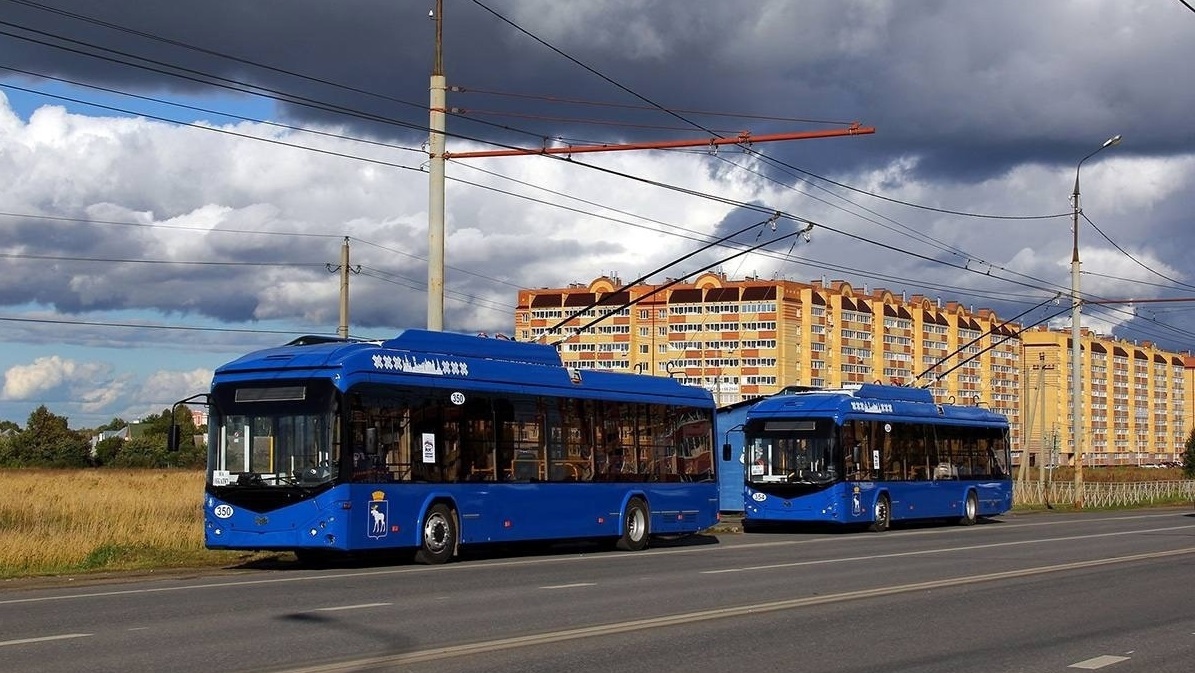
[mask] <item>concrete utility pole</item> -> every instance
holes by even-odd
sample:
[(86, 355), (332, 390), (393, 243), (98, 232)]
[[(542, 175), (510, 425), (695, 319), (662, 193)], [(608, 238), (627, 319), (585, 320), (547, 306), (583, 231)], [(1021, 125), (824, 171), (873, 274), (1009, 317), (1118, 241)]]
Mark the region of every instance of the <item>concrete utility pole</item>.
[(1039, 353), (1039, 367), (1038, 384), (1039, 394), (1038, 398), (1040, 419), (1039, 440), (1039, 468), (1038, 483), (1044, 485), (1048, 459), (1046, 443), (1046, 408), (1045, 381), (1046, 365), (1044, 361), (1045, 353)]
[[(1021, 483), (1027, 482), (1035, 417), (1034, 416), (1037, 405), (1032, 402), (1034, 398), (1030, 393), (1028, 382), (1029, 376), (1024, 376), (1022, 387), (1024, 398), (1030, 401), (1027, 410), (1022, 442), (1023, 448), (1021, 454), (1021, 459), (1018, 469), (1017, 481)], [(1044, 389), (1042, 385), (1042, 374), (1044, 370), (1044, 353), (1038, 353), (1038, 363), (1034, 368), (1039, 371), (1037, 386), (1034, 391), (1040, 399), (1044, 394)], [(1039, 444), (1039, 462), (1041, 453), (1040, 444), (1044, 444), (1044, 438)]]
[(446, 81), (443, 69), (442, 15), (443, 11), (443, 0), (437, 0), (432, 18), (435, 23), (435, 52), (433, 68), (430, 79), (429, 138), (429, 211), (428, 246), (428, 299), (427, 330), (443, 331), (444, 308), (445, 170), (445, 135)]
[(337, 333), (340, 338), (347, 339), (349, 334), (348, 326), (349, 320), (349, 273), (360, 273), (360, 266), (350, 267), (349, 239), (346, 235), (342, 243), (340, 264), (336, 266), (329, 264), (325, 266), (330, 273), (340, 272), (340, 298), (339, 325)]

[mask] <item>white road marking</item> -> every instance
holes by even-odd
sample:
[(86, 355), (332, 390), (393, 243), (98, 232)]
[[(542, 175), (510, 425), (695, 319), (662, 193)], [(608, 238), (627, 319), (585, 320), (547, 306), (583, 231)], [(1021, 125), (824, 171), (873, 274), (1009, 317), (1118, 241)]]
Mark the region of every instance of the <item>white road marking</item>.
[[(175, 586), (115, 590), (0, 600), (0, 605), (45, 602), (125, 595), (133, 595), (287, 583), (323, 581), (350, 578), (391, 576), (409, 574), (467, 572), (492, 568), (596, 561), (604, 563), (629, 562), (642, 554), (594, 554), (563, 557), (557, 556), (528, 559), (513, 559), (471, 564), (456, 564), (395, 568), (357, 572), (335, 572), (324, 574), (204, 583)], [(721, 546), (702, 545), (684, 548), (647, 550), (644, 554), (659, 555), (723, 553), (777, 546), (797, 546), (818, 543), (872, 540), (868, 535), (852, 538), (834, 537), (760, 542)], [(1114, 516), (1086, 519), (1084, 522), (1186, 516), (1186, 509), (1178, 513)], [(1061, 521), (1022, 523), (1004, 523), (1000, 529), (1057, 525), (1074, 526), (1073, 518), (1067, 517)], [(899, 531), (899, 535), (937, 535), (963, 532), (958, 527), (916, 531)], [(1189, 528), (1193, 526), (1179, 527), (1127, 532), (1121, 534), (1136, 534)], [(1092, 536), (1079, 536), (1032, 541), (1037, 542), (1080, 539), (1106, 536), (1097, 534)], [(966, 530), (982, 530), (982, 526)]]
[(1074, 540), (1171, 531), (1195, 528), (1192, 524), (1172, 527), (1135, 531), (1121, 531), (1110, 533), (1037, 539), (930, 549), (896, 553), (804, 561), (754, 566), (744, 566), (713, 570), (700, 571), (700, 574), (719, 574), (826, 564), (834, 564), (842, 562), (918, 556), (984, 549), (1056, 542), (1065, 542)]
[(1075, 668), (1089, 670), (1096, 670), (1110, 665), (1128, 660), (1128, 657), (1108, 655), (1104, 655), (1070, 665), (1068, 668)]
[(596, 583), (572, 583), (574, 584), (553, 585), (538, 587), (541, 589), (564, 589), (584, 587), (596, 586)]
[(95, 634), (83, 633), (74, 633), (70, 634), (63, 634), (59, 635), (29, 638), (5, 641), (0, 642), (0, 647), (5, 646), (26, 644), (78, 638), (85, 637), (89, 637)]
[(1077, 563), (1057, 565), (876, 588), (832, 594), (694, 611), (685, 613), (554, 631), (428, 649), (401, 654), (387, 655), (286, 669), (288, 673), (349, 673), (364, 669), (391, 668), (396, 666), (563, 642), (598, 636), (607, 636), (655, 628), (669, 627), (693, 623), (789, 610), (854, 600), (907, 593), (1064, 571), (1079, 567), (1131, 562), (1148, 558), (1156, 558), (1195, 553), (1195, 547), (1179, 550), (1142, 554)]
[(315, 611), (340, 611), (389, 606), (393, 603), (384, 602), (382, 603), (374, 603), (339, 606), (319, 608), (312, 610)]

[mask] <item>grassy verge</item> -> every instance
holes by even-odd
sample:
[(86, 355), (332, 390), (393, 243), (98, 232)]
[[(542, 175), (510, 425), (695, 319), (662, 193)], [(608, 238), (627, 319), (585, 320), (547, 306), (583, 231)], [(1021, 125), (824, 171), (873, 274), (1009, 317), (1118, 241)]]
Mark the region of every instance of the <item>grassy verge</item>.
[[(217, 552), (204, 549), (202, 512), (203, 472), (174, 470), (8, 470), (0, 470), (0, 579), (46, 575), (231, 566), (255, 560), (263, 556), (241, 552)], [(1140, 481), (1182, 479), (1181, 471), (1125, 468), (1088, 468), (1083, 476), (1090, 481)], [(1191, 505), (1187, 500), (1170, 503), (1154, 502), (1152, 506)], [(1054, 479), (1071, 479), (1070, 473), (1059, 470)], [(1054, 509), (1074, 509), (1070, 504), (1055, 504)], [(1043, 509), (1018, 507), (1016, 511)]]
[(0, 578), (102, 571), (160, 569), (230, 565), (246, 557), (243, 553), (213, 552), (203, 547), (202, 511), (203, 475), (202, 471), (120, 470), (0, 470)]

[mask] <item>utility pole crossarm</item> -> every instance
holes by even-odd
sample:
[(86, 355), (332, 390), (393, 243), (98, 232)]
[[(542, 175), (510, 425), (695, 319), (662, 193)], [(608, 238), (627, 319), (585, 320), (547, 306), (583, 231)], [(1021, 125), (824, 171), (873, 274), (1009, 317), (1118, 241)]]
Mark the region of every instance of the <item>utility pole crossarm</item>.
[(694, 147), (708, 147), (794, 140), (861, 135), (875, 133), (875, 127), (864, 127), (854, 122), (848, 128), (817, 131), (779, 133), (754, 136), (747, 130), (732, 138), (712, 138), (634, 143), (531, 148), (525, 149), (505, 149), (481, 151), (444, 153), (445, 158), (454, 159), (515, 156), (569, 154), (633, 150), (672, 149)]

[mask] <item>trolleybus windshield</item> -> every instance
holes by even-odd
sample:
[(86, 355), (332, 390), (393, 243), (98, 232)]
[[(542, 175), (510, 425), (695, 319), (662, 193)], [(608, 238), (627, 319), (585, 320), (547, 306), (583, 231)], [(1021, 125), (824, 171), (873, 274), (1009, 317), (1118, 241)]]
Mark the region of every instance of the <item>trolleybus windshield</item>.
[(337, 476), (338, 446), (332, 430), (336, 427), (333, 389), (327, 382), (313, 381), (274, 386), (229, 384), (216, 387), (213, 393), (212, 417), (209, 424), (208, 484), (217, 487), (314, 485), (331, 481)]

